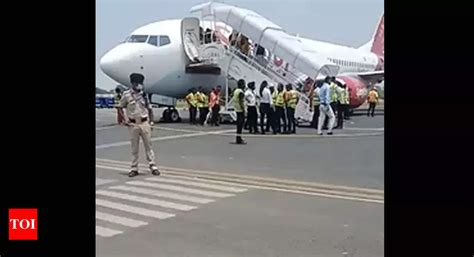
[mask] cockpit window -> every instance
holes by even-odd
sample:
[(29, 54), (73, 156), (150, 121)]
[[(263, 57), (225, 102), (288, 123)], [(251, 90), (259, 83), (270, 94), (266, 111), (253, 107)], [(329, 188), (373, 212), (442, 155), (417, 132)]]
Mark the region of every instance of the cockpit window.
[(164, 46), (165, 45), (170, 44), (170, 40), (168, 36), (160, 36), (160, 46)]
[(147, 41), (148, 37), (148, 35), (132, 35), (128, 38), (128, 42), (133, 43), (143, 43)]
[(150, 36), (148, 39), (148, 44), (155, 45), (153, 46), (158, 46), (158, 37), (156, 36)]

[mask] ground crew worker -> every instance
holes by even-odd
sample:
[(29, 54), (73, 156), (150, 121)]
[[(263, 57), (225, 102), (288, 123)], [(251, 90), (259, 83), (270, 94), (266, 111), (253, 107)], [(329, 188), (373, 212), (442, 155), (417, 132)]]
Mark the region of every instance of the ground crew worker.
[(237, 115), (237, 120), (236, 125), (237, 127), (236, 144), (246, 144), (246, 142), (242, 139), (241, 134), (242, 134), (242, 130), (245, 120), (245, 112), (244, 95), (245, 81), (242, 79), (240, 79), (237, 84), (238, 84), (238, 87), (234, 90), (232, 100), (234, 109)]
[[(199, 114), (196, 114), (197, 124), (200, 125), (201, 125), (202, 110), (203, 106), (203, 100), (201, 94), (202, 88), (200, 85), (197, 90), (194, 94), (196, 102), (196, 107), (198, 112), (199, 110)], [(198, 117), (200, 118), (197, 118)]]
[(197, 114), (196, 105), (197, 104), (196, 97), (196, 89), (194, 88), (190, 89), (189, 89), (185, 99), (186, 99), (188, 106), (189, 110), (190, 122), (192, 125), (196, 124), (196, 112)]
[(276, 111), (276, 120), (275, 118), (277, 131), (280, 133), (282, 133), (280, 120), (283, 120), (283, 134), (287, 134), (287, 124), (285, 112), (284, 89), (284, 88), (283, 84), (279, 83), (277, 88), (275, 105)]
[(313, 98), (313, 125), (315, 129), (318, 129), (319, 118), (320, 112), (319, 108), (320, 106), (320, 99), (319, 94), (320, 88), (322, 85), (322, 83), (318, 83), (314, 85)]
[(265, 126), (264, 128), (265, 116), (266, 118), (266, 126), (268, 129), (271, 124), (272, 130), (274, 133), (276, 133), (275, 127), (274, 126), (271, 122), (270, 112), (272, 107), (271, 106), (273, 105), (271, 92), (269, 88), (267, 87), (268, 85), (267, 81), (263, 81), (260, 86), (260, 120), (261, 134), (265, 134)]
[(198, 89), (196, 98), (197, 100), (197, 106), (199, 110), (199, 123), (200, 125), (204, 125), (208, 111), (208, 103), (207, 96), (204, 91), (203, 87), (199, 86)]
[(330, 84), (330, 99), (331, 103), (330, 104), (334, 114), (336, 114), (336, 113), (338, 109), (338, 98), (339, 100), (338, 93), (338, 85), (336, 82), (335, 76), (330, 79), (332, 80)]
[(374, 115), (376, 104), (380, 103), (379, 102), (378, 98), (379, 98), (378, 94), (375, 88), (374, 86), (369, 93), (368, 96), (367, 100), (369, 104), (369, 108), (367, 114), (368, 118), (370, 113), (373, 118), (374, 116)]
[(295, 111), (298, 101), (298, 92), (294, 89), (293, 89), (291, 84), (287, 84), (286, 87), (286, 95), (285, 99), (287, 115), (288, 123), (287, 133), (296, 133)]
[(339, 89), (338, 97), (339, 99), (338, 103), (337, 120), (337, 128), (343, 129), (343, 122), (345, 118), (346, 117), (344, 117), (347, 111), (349, 104), (349, 95), (348, 91), (347, 86), (346, 84), (342, 84), (342, 85)]
[(273, 133), (273, 134), (277, 134), (276, 117), (276, 109), (275, 105), (277, 97), (277, 94), (274, 86), (273, 85), (269, 87), (269, 88), (271, 96), (271, 103), (269, 111), (267, 121), (269, 118), (269, 122), (267, 122), (265, 131), (268, 132), (269, 132), (269, 128), (271, 125)]
[[(130, 76), (130, 81), (132, 85), (132, 88), (124, 92), (120, 101), (120, 106), (119, 110), (124, 119), (124, 125), (128, 126), (130, 131), (132, 152), (133, 159), (131, 165), (131, 170), (129, 173), (129, 178), (138, 175), (139, 153), (139, 148), (140, 136), (143, 142), (149, 167), (153, 175), (161, 175), (155, 163), (155, 156), (152, 148), (151, 135), (151, 128), (153, 124), (153, 115), (152, 108), (146, 95), (143, 90), (144, 75), (133, 72)], [(122, 112), (124, 107), (126, 110), (126, 115)]]
[(333, 135), (332, 131), (334, 124), (335, 118), (334, 113), (330, 105), (331, 101), (331, 92), (330, 87), (331, 79), (329, 76), (325, 78), (324, 82), (319, 91), (320, 105), (319, 110), (320, 108), (320, 114), (318, 124), (318, 132), (317, 130), (318, 135), (322, 135), (322, 129), (324, 121), (327, 115), (329, 118), (328, 126), (328, 130), (327, 134), (329, 135)]
[(247, 113), (248, 117), (247, 118), (249, 129), (249, 133), (257, 134), (258, 133), (258, 128), (257, 123), (258, 117), (256, 96), (254, 91), (255, 89), (255, 82), (252, 82), (248, 83), (248, 88), (244, 94), (245, 100), (247, 107)]
[(120, 110), (120, 104), (119, 104), (122, 97), (122, 93), (120, 88), (118, 87), (117, 86), (115, 90), (114, 107), (116, 108), (117, 112), (117, 122), (119, 125), (122, 124), (124, 118), (121, 114), (119, 108)]
[(209, 102), (209, 107), (211, 108), (212, 114), (210, 123), (214, 126), (219, 126), (219, 119), (220, 101), (220, 97), (221, 87), (219, 84), (217, 87), (213, 88), (213, 89), (210, 95)]
[(203, 120), (201, 121), (201, 125), (207, 124), (209, 111), (209, 100), (208, 91), (203, 89), (201, 92), (201, 94), (203, 102)]

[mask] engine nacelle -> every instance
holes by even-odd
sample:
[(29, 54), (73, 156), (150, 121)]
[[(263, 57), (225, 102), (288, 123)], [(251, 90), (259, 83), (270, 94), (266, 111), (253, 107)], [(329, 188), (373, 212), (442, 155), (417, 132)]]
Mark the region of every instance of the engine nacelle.
[(339, 77), (337, 78), (345, 82), (349, 91), (350, 104), (350, 108), (356, 108), (363, 104), (366, 101), (368, 93), (367, 84), (359, 79), (347, 76), (343, 76), (345, 77)]

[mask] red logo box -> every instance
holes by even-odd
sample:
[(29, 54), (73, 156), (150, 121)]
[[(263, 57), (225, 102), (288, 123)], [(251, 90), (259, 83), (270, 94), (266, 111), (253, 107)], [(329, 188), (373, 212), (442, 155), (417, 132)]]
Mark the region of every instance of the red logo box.
[(9, 209), (9, 240), (37, 240), (37, 231), (38, 227), (37, 214), (37, 209), (28, 208), (30, 209)]

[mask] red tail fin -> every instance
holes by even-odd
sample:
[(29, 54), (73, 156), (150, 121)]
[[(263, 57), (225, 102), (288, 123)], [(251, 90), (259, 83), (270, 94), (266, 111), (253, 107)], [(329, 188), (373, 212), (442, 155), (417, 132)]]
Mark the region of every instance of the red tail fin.
[(377, 29), (374, 35), (371, 50), (371, 52), (379, 56), (383, 57), (384, 55), (384, 15), (382, 15), (378, 24)]

